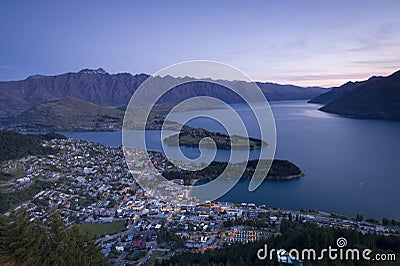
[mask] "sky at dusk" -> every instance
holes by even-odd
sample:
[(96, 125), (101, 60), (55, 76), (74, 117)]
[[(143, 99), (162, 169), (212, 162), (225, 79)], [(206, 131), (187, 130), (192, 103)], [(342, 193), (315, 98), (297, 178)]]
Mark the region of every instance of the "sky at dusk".
[(18, 80), (34, 74), (50, 75), (78, 71), (83, 68), (103, 68), (110, 73), (124, 72), (151, 74), (172, 64), (195, 59), (213, 60), (229, 64), (239, 69), (255, 80), (311, 86), (330, 86), (339, 85), (349, 80), (362, 80), (374, 75), (388, 75), (400, 68), (400, 1), (196, 1), (17, 1), (2, 0), (0, 4), (0, 80)]

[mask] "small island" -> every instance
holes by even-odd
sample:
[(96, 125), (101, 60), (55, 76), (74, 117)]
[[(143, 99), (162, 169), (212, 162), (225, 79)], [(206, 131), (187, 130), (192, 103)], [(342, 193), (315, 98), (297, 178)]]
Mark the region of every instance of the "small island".
[(178, 146), (197, 147), (202, 139), (202, 144), (206, 147), (214, 147), (214, 143), (209, 138), (213, 139), (218, 149), (246, 149), (248, 146), (251, 149), (259, 149), (268, 144), (266, 142), (259, 139), (253, 138), (249, 138), (233, 135), (234, 136), (229, 136), (225, 134), (217, 132), (211, 132), (201, 128), (193, 128), (190, 130), (182, 130), (181, 132), (168, 137), (163, 140), (165, 144), (173, 146)]

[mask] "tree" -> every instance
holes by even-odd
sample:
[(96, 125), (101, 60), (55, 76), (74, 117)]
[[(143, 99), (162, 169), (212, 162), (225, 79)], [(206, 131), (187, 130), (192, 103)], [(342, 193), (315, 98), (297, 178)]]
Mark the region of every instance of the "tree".
[(67, 228), (57, 212), (51, 216), (47, 225), (35, 220), (31, 222), (28, 216), (24, 213), (18, 214), (13, 213), (8, 217), (0, 217), (0, 263), (4, 264), (43, 265), (107, 265), (107, 261), (100, 252), (93, 239), (88, 234), (84, 235), (80, 234), (78, 226)]
[(383, 218), (382, 221), (382, 225), (386, 226), (391, 225), (391, 221), (389, 219), (385, 218)]
[(356, 221), (361, 222), (359, 221), (363, 221), (363, 215), (359, 214), (357, 214), (356, 217)]
[(379, 221), (374, 218), (368, 218), (366, 219), (365, 220), (365, 221), (370, 223), (379, 224)]
[[(263, 261), (258, 259), (256, 255), (257, 250), (262, 249), (266, 243), (269, 249), (276, 248), (283, 248), (287, 250), (294, 248), (301, 250), (312, 247), (320, 254), (322, 249), (326, 248), (330, 245), (334, 244), (339, 237), (345, 237), (352, 246), (361, 249), (367, 248), (381, 250), (390, 250), (398, 255), (400, 252), (400, 237), (391, 236), (387, 237), (381, 235), (371, 234), (363, 234), (355, 230), (341, 229), (326, 227), (319, 227), (314, 224), (308, 223), (290, 222), (283, 219), (281, 226), (281, 235), (272, 237), (256, 242), (244, 244), (236, 243), (214, 250), (206, 250), (204, 254), (194, 253), (178, 253), (167, 259), (162, 260), (160, 265), (254, 265), (279, 265), (276, 259), (276, 253), (272, 261)], [(303, 265), (378, 265), (372, 261), (365, 260), (361, 262), (340, 260), (332, 261), (326, 256), (324, 260), (310, 261)]]

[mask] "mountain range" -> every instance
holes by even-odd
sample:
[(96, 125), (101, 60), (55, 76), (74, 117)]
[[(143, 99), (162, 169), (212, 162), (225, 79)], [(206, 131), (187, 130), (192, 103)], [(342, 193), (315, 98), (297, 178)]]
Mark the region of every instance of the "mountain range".
[(350, 81), (338, 87), (334, 87), (329, 91), (325, 93), (315, 97), (308, 101), (310, 103), (327, 104), (342, 97), (356, 89), (370, 82), (381, 79), (382, 77), (373, 76), (367, 80), (354, 82)]
[[(331, 101), (319, 109), (322, 111), (348, 116), (360, 118), (396, 119), (400, 119), (400, 70), (386, 77), (374, 77), (366, 81), (357, 83), (360, 85), (354, 88), (343, 96), (337, 99)], [(332, 95), (334, 90), (328, 93)], [(322, 94), (319, 98), (323, 96)]]
[(96, 104), (106, 106), (111, 106), (126, 105), (135, 89), (145, 80), (149, 77), (145, 74), (133, 75), (126, 73), (111, 75), (100, 68), (95, 70), (84, 69), (76, 73), (69, 73), (53, 76), (33, 75), (24, 80), (16, 81), (0, 82), (0, 117), (6, 118), (15, 116), (30, 108), (49, 100), (68, 98), (75, 98)]
[[(76, 73), (67, 73), (53, 76), (35, 75), (31, 76), (24, 80), (14, 81), (7, 81), (0, 82), (0, 118), (5, 119), (19, 115), (26, 110), (44, 102), (51, 100), (70, 98), (80, 99), (97, 105), (113, 107), (126, 106), (135, 90), (150, 76), (146, 74), (140, 74), (134, 75), (127, 73), (109, 74), (104, 69), (100, 68), (95, 70), (88, 69), (84, 69)], [(236, 102), (238, 97), (225, 88), (225, 92), (222, 86), (208, 82), (191, 82), (181, 86), (179, 90), (173, 90), (166, 94), (163, 98), (160, 103), (176, 102), (182, 99), (200, 95), (217, 96), (229, 103)], [(283, 85), (272, 83), (257, 82), (258, 85), (268, 100), (272, 101), (283, 100), (292, 100), (309, 99), (327, 91), (319, 87), (306, 88), (292, 85)], [(174, 77), (167, 76), (160, 79), (167, 82)], [(231, 81), (241, 83), (243, 81)]]
[[(69, 73), (53, 76), (34, 75), (19, 81), (0, 82), (0, 115), (1, 121), (0, 128), (21, 131), (82, 131), (93, 130), (97, 131), (112, 130), (120, 130), (125, 109), (133, 93), (150, 76), (145, 74), (132, 75), (128, 73), (110, 74), (100, 68), (96, 70), (84, 69), (76, 73)], [(362, 118), (400, 119), (400, 70), (387, 77), (372, 77), (367, 80), (347, 83), (329, 90), (317, 87), (303, 87), (270, 83), (256, 82), (269, 101), (288, 100), (301, 100), (313, 98), (308, 102), (322, 104), (321, 111)], [(146, 127), (151, 128), (158, 128), (162, 113), (170, 107), (183, 100), (194, 96), (205, 95), (219, 98), (228, 103), (240, 102), (240, 98), (234, 93), (221, 85), (210, 82), (200, 81), (190, 78), (184, 78), (187, 83), (178, 86), (165, 94), (157, 104), (159, 112), (151, 119), (155, 122)], [(174, 82), (174, 78), (170, 76), (156, 78), (158, 82), (168, 84)], [(246, 81), (224, 81), (225, 85), (246, 86)], [(213, 108), (207, 103), (202, 103), (198, 108)], [(145, 97), (157, 92), (145, 92)]]

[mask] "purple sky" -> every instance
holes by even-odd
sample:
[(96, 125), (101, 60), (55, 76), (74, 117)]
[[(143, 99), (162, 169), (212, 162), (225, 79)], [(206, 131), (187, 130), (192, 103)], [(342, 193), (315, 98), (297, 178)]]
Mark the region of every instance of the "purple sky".
[(172, 64), (193, 59), (203, 59), (223, 62), (238, 68), (255, 80), (312, 86), (316, 85), (327, 86), (338, 85), (350, 80), (365, 79), (372, 75), (388, 75), (400, 68), (400, 1), (189, 1), (33, 1), (3, 0), (0, 4), (0, 80), (10, 80), (23, 79), (32, 74), (56, 74), (88, 68), (103, 67), (107, 72), (153, 73)]

